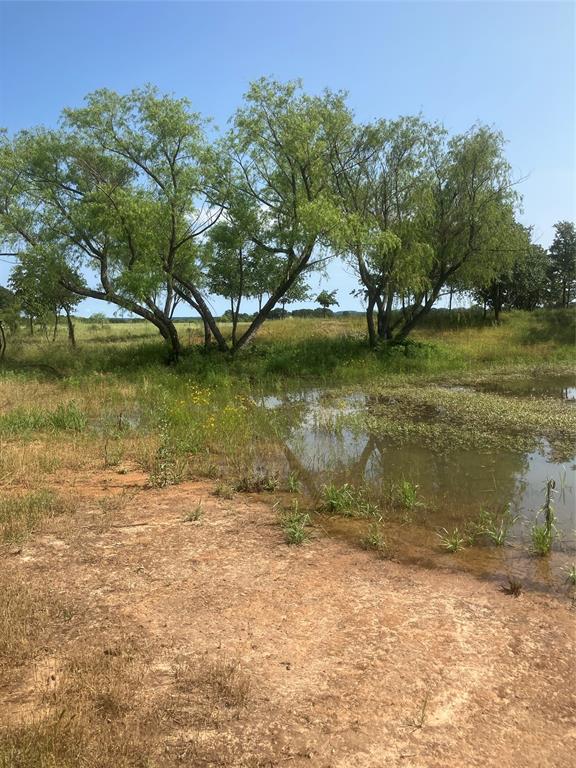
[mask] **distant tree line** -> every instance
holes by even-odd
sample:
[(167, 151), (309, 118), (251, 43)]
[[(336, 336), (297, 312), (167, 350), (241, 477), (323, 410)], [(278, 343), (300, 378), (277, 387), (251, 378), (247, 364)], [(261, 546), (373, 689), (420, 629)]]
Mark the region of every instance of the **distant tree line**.
[[(574, 223), (557, 223), (555, 241), (548, 252), (531, 242), (531, 231), (516, 221), (519, 198), (503, 148), (503, 135), (488, 126), (476, 125), (463, 134), (451, 135), (440, 125), (416, 116), (358, 124), (342, 93), (326, 91), (319, 97), (305, 93), (298, 82), (282, 83), (263, 78), (251, 85), (223, 138), (208, 140), (206, 122), (186, 100), (163, 94), (150, 87), (122, 95), (103, 89), (90, 94), (81, 108), (64, 110), (59, 129), (38, 128), (0, 136), (0, 241), (19, 259), (9, 281), (10, 295), (29, 319), (66, 316), (70, 341), (74, 343), (73, 310), (84, 297), (104, 301), (155, 325), (177, 360), (181, 350), (174, 312), (179, 304), (201, 316), (206, 344), (236, 352), (247, 344), (267, 318), (285, 312), (287, 305), (310, 298), (308, 282), (313, 273), (322, 273), (330, 259), (342, 259), (357, 276), (357, 293), (365, 302), (369, 344), (406, 338), (443, 296), (468, 292), (497, 314), (509, 307), (531, 308), (545, 304), (569, 306), (576, 288)], [(225, 333), (209, 302), (215, 294), (228, 300), (232, 334)], [(338, 301), (325, 290), (317, 297), (324, 314)], [(0, 310), (3, 324), (9, 324), (12, 303), (4, 292)], [(241, 309), (245, 299), (256, 299), (258, 310), (248, 317)]]

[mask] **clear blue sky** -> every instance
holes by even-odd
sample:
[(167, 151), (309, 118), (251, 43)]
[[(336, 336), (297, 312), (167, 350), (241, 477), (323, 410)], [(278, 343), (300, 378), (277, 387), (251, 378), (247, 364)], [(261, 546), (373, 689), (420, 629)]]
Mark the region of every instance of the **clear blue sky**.
[[(462, 131), (478, 120), (500, 127), (508, 140), (508, 156), (517, 177), (527, 177), (520, 187), (524, 197), (523, 222), (535, 226), (535, 239), (548, 247), (554, 222), (575, 217), (575, 5), (571, 2), (430, 2), (411, 2), (0, 2), (0, 124), (12, 132), (38, 124), (55, 125), (62, 107), (78, 105), (86, 93), (103, 86), (123, 92), (147, 82), (191, 99), (195, 108), (224, 126), (251, 80), (267, 74), (282, 79), (302, 78), (307, 89), (314, 91), (326, 87), (349, 90), (351, 104), (361, 120), (422, 112), (426, 118), (442, 121), (452, 131)], [(349, 294), (353, 280), (334, 265), (324, 286), (338, 289), (341, 308), (356, 307)], [(86, 302), (81, 309), (84, 313), (101, 309), (97, 302)], [(0, 284), (6, 281), (8, 265), (0, 261)]]

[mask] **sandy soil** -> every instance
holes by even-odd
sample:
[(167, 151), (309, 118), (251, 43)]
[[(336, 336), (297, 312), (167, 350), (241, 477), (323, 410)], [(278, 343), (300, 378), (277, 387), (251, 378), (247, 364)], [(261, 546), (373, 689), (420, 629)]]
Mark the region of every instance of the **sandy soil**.
[[(207, 483), (190, 483), (163, 490), (147, 490), (141, 474), (109, 474), (74, 479), (84, 502), (73, 523), (62, 523), (2, 557), (1, 566), (28, 583), (44, 584), (55, 598), (73, 600), (75, 617), (60, 636), (47, 641), (47, 653), (16, 674), (7, 674), (0, 686), (0, 709), (11, 723), (38, 710), (39, 690), (47, 679), (57, 686), (59, 663), (88, 630), (95, 645), (129, 635), (146, 650), (146, 662), (139, 683), (148, 703), (161, 710), (178, 689), (178, 670), (224, 664), (232, 676), (240, 669), (245, 685), (241, 703), (217, 719), (195, 719), (189, 706), (163, 720), (157, 736), (160, 765), (277, 766), (332, 768), (507, 766), (522, 768), (572, 765), (576, 753), (575, 632), (573, 600), (527, 593), (515, 599), (470, 576), (408, 567), (319, 534), (302, 547), (287, 547), (270, 501), (239, 495), (229, 500), (214, 497)], [(203, 512), (199, 522), (182, 522), (201, 499)], [(194, 757), (186, 745), (201, 740), (205, 748), (202, 759)], [(122, 491), (123, 505), (118, 511), (110, 501)], [(94, 501), (104, 493), (108, 502), (97, 507)]]

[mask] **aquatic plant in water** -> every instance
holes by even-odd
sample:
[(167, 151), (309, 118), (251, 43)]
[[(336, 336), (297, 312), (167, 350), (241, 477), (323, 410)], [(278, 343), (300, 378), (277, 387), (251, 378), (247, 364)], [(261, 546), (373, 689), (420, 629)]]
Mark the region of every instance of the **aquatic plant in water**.
[(548, 555), (552, 548), (553, 542), (557, 534), (555, 523), (555, 515), (552, 503), (552, 495), (555, 490), (555, 480), (548, 480), (546, 484), (546, 499), (543, 507), (539, 510), (538, 515), (542, 514), (545, 520), (542, 524), (535, 522), (531, 529), (532, 551), (536, 554), (542, 556)]
[(466, 536), (461, 533), (457, 527), (450, 531), (448, 531), (445, 527), (436, 533), (440, 540), (440, 545), (448, 551), (454, 553), (464, 547), (467, 541)]

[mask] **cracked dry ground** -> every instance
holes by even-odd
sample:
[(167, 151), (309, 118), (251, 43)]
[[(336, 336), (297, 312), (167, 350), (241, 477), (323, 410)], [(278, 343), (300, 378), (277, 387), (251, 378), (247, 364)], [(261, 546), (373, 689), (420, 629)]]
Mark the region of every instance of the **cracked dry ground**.
[[(43, 598), (48, 608), (28, 630), (19, 664), (5, 667), (0, 689), (5, 735), (34, 723), (37, 730), (58, 711), (60, 733), (88, 716), (90, 732), (99, 722), (96, 746), (81, 729), (74, 737), (78, 766), (306, 766), (340, 768), (463, 766), (570, 766), (575, 753), (574, 612), (570, 599), (529, 593), (516, 599), (498, 592), (496, 586), (463, 574), (426, 570), (380, 559), (345, 542), (317, 535), (303, 547), (287, 547), (270, 501), (238, 495), (230, 499), (214, 498), (209, 484), (200, 481), (162, 490), (146, 489), (144, 475), (107, 473), (74, 479), (81, 510), (72, 518), (57, 519), (21, 547), (2, 554), (3, 578), (26, 587), (28, 597)], [(201, 499), (203, 514), (198, 522), (182, 522)], [(108, 501), (97, 506), (102, 493)]]

